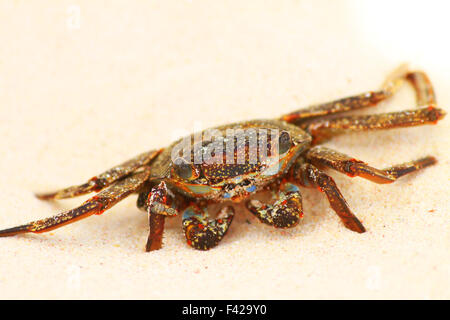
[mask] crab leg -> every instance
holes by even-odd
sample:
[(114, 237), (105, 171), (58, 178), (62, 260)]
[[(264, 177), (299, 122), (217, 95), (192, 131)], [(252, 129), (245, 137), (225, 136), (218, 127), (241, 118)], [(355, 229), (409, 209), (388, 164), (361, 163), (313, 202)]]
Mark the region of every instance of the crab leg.
[(366, 231), (363, 225), (351, 211), (345, 199), (336, 185), (333, 179), (325, 173), (308, 163), (297, 163), (293, 170), (294, 179), (299, 182), (302, 186), (312, 188), (318, 188), (320, 191), (325, 193), (332, 208), (336, 213), (347, 228), (358, 233), (362, 233)]
[(263, 223), (279, 228), (288, 228), (293, 227), (298, 224), (303, 214), (302, 211), (302, 198), (298, 187), (290, 183), (285, 183), (280, 186), (281, 191), (277, 194), (275, 203), (272, 205), (262, 203), (258, 200), (251, 200), (247, 202), (247, 208)]
[(92, 178), (85, 183), (77, 186), (73, 186), (50, 193), (36, 194), (37, 198), (44, 200), (71, 198), (93, 192), (98, 192), (118, 180), (130, 174), (140, 168), (150, 163), (162, 150), (153, 150), (141, 154), (133, 158), (104, 172), (99, 175)]
[(345, 116), (327, 120), (319, 120), (308, 125), (306, 129), (313, 137), (313, 143), (315, 144), (341, 133), (353, 131), (378, 130), (394, 128), (418, 126), (428, 124), (435, 124), (445, 116), (445, 112), (441, 109), (433, 106), (429, 106), (423, 108), (398, 112), (386, 113), (371, 115)]
[(147, 198), (147, 209), (149, 220), (149, 225), (150, 229), (148, 239), (146, 246), (146, 250), (147, 252), (160, 249), (162, 248), (162, 239), (164, 230), (165, 216), (175, 216), (179, 213), (172, 205), (174, 202), (174, 197), (170, 194), (165, 182), (160, 182), (157, 186), (153, 187)]
[(376, 91), (372, 91), (326, 103), (310, 106), (306, 108), (295, 111), (281, 117), (282, 120), (299, 125), (303, 128), (306, 128), (307, 123), (319, 117), (360, 109), (377, 105), (380, 102), (394, 95), (398, 90), (406, 81), (410, 82), (415, 90), (417, 103), (418, 106), (435, 105), (436, 103), (435, 94), (431, 82), (426, 74), (420, 71), (408, 72), (406, 65), (402, 65), (391, 74), (387, 79), (380, 90)]
[(391, 183), (400, 177), (407, 174), (432, 165), (436, 163), (436, 159), (430, 156), (413, 161), (397, 165), (384, 169), (373, 168), (362, 161), (350, 157), (342, 153), (323, 147), (314, 147), (307, 152), (306, 157), (313, 164), (320, 167), (328, 167), (346, 174), (351, 177), (358, 176), (369, 180), (373, 182), (382, 184), (387, 183)]
[(149, 225), (150, 229), (148, 238), (146, 246), (146, 252), (162, 249), (162, 240), (164, 231), (165, 217), (164, 215), (154, 214), (149, 214)]
[(3, 230), (0, 230), (0, 237), (12, 236), (18, 234), (31, 232), (38, 233), (47, 232), (65, 225), (90, 216), (94, 214), (98, 215), (110, 208), (118, 202), (137, 190), (146, 182), (150, 174), (150, 169), (146, 168), (144, 171), (136, 173), (126, 178), (115, 183), (88, 200), (85, 203), (78, 207), (51, 217), (36, 221), (23, 225)]
[(406, 78), (412, 85), (416, 93), (416, 102), (418, 106), (427, 105), (436, 105), (436, 98), (434, 90), (431, 82), (427, 75), (423, 72), (412, 72), (406, 74)]
[(306, 108), (295, 111), (281, 117), (281, 120), (299, 125), (300, 125), (305, 121), (317, 117), (331, 115), (331, 114), (345, 112), (360, 109), (377, 105), (381, 101), (387, 99), (390, 95), (382, 90), (377, 91), (372, 91), (349, 97), (344, 98), (329, 102), (310, 106)]
[(201, 210), (197, 204), (191, 204), (183, 213), (183, 227), (188, 245), (199, 250), (208, 250), (216, 246), (226, 234), (234, 216), (234, 211), (233, 207), (229, 206), (222, 208), (216, 219), (209, 219), (208, 216), (207, 209)]

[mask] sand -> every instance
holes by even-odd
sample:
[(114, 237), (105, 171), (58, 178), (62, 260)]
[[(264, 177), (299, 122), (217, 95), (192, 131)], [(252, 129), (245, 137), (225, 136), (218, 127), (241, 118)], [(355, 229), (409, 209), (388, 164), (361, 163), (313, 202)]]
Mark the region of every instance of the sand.
[[(426, 14), (420, 3), (397, 3), (381, 18), (382, 5), (349, 1), (215, 2), (195, 1), (80, 1), (0, 2), (0, 149), (0, 227), (5, 228), (47, 216), (78, 205), (88, 197), (46, 203), (35, 198), (33, 192), (47, 191), (79, 183), (141, 152), (165, 146), (175, 138), (193, 130), (241, 120), (276, 117), (301, 107), (379, 88), (385, 77), (403, 61), (427, 71), (435, 86), (440, 107), (450, 110), (448, 41), (439, 41), (450, 25), (438, 3), (430, 4), (434, 14)], [(343, 135), (325, 144), (381, 168), (428, 155), (437, 156), (439, 164), (385, 186), (330, 171), (353, 210), (369, 231), (359, 235), (344, 228), (323, 195), (314, 190), (303, 190), (305, 218), (297, 228), (279, 231), (259, 223), (250, 213), (240, 211), (221, 245), (205, 253), (186, 246), (179, 217), (168, 221), (163, 249), (152, 253), (143, 252), (148, 230), (146, 215), (135, 207), (136, 196), (130, 196), (108, 212), (42, 235), (27, 235), (0, 239), (0, 298), (31, 298), (244, 299), (375, 298), (450, 299), (449, 178), (450, 174), (449, 117), (434, 126)], [(407, 86), (393, 99), (365, 112), (386, 112), (414, 107), (414, 95)]]

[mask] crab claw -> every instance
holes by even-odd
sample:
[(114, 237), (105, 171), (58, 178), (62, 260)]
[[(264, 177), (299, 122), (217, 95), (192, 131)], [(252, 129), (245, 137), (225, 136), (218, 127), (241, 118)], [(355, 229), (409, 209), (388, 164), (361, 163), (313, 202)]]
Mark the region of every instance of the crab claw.
[(208, 219), (208, 215), (193, 204), (185, 210), (183, 214), (183, 227), (188, 245), (199, 250), (208, 250), (216, 246), (222, 239), (228, 230), (234, 216), (234, 211), (233, 207), (229, 206), (222, 208), (216, 219)]
[(265, 204), (258, 200), (250, 200), (246, 203), (248, 210), (258, 217), (259, 220), (269, 225), (279, 228), (290, 228), (296, 226), (299, 222), (303, 215), (302, 210), (302, 200), (300, 192), (296, 191), (289, 192), (281, 192), (278, 194), (278, 198), (273, 205)]

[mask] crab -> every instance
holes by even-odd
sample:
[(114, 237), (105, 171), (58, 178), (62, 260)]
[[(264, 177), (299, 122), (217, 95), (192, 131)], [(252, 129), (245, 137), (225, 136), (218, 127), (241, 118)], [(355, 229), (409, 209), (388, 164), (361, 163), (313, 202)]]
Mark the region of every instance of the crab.
[[(420, 71), (409, 71), (403, 65), (390, 75), (380, 89), (326, 103), (310, 106), (282, 116), (278, 119), (245, 121), (221, 126), (185, 137), (162, 149), (148, 151), (97, 176), (80, 185), (69, 187), (55, 192), (35, 195), (40, 199), (46, 200), (71, 198), (93, 192), (98, 193), (78, 207), (44, 219), (0, 231), (0, 238), (25, 233), (40, 233), (49, 231), (90, 216), (101, 214), (132, 193), (138, 193), (137, 206), (147, 212), (149, 220), (149, 234), (145, 251), (152, 251), (162, 248), (165, 218), (182, 214), (182, 224), (188, 245), (198, 250), (207, 250), (216, 246), (227, 233), (235, 213), (232, 202), (244, 202), (247, 209), (262, 222), (276, 228), (290, 228), (296, 226), (303, 216), (302, 199), (299, 187), (314, 188), (325, 194), (331, 206), (347, 229), (361, 234), (367, 230), (352, 212), (333, 179), (324, 171), (327, 167), (352, 177), (361, 177), (380, 184), (392, 183), (402, 176), (435, 164), (437, 160), (431, 156), (382, 169), (375, 168), (360, 160), (319, 145), (338, 134), (350, 132), (415, 126), (436, 123), (445, 116), (445, 112), (436, 106), (436, 99), (432, 85), (426, 74)], [(391, 97), (404, 82), (410, 82), (416, 93), (417, 108), (405, 111), (370, 115), (338, 115), (345, 112), (373, 106)], [(224, 205), (213, 218), (207, 211), (211, 204), (227, 202), (231, 205)], [(272, 199), (267, 201), (257, 200), (253, 195), (263, 190), (272, 192)], [(226, 156), (222, 151), (226, 144)]]

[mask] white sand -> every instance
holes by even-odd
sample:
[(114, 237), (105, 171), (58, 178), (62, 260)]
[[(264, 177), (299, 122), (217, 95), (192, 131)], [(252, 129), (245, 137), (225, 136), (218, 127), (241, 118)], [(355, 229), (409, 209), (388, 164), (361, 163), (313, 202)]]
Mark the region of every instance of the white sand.
[[(374, 16), (384, 4), (363, 5), (359, 2), (316, 2), (308, 1), (263, 3), (258, 1), (241, 3), (190, 1), (107, 2), (95, 1), (0, 2), (0, 151), (0, 228), (8, 227), (51, 215), (81, 203), (86, 197), (52, 203), (37, 200), (32, 194), (78, 183), (140, 152), (165, 145), (184, 132), (238, 120), (275, 117), (300, 107), (378, 88), (388, 73), (402, 62), (409, 61), (428, 72), (435, 85), (439, 103), (445, 110), (450, 103), (448, 46), (435, 41), (450, 25), (438, 13), (443, 11), (434, 4), (435, 14), (421, 17), (419, 3), (410, 11), (398, 4), (382, 18)], [(379, 185), (331, 172), (353, 210), (369, 231), (363, 235), (344, 229), (323, 195), (313, 190), (304, 190), (305, 219), (296, 229), (281, 231), (263, 225), (247, 212), (240, 213), (220, 246), (208, 252), (199, 252), (186, 246), (179, 217), (167, 224), (164, 249), (151, 254), (144, 252), (147, 230), (147, 217), (135, 207), (134, 195), (101, 216), (95, 216), (44, 235), (29, 235), (0, 239), (0, 298), (354, 298), (450, 298), (450, 247), (448, 206), (450, 166), (449, 121), (448, 117), (435, 126), (348, 135), (337, 138), (326, 144), (380, 168), (430, 154), (439, 158), (439, 164), (389, 185)], [(393, 100), (368, 111), (381, 112), (414, 107), (413, 90), (405, 89)], [(81, 13), (78, 29), (77, 10)], [(390, 30), (396, 20), (397, 28)]]

